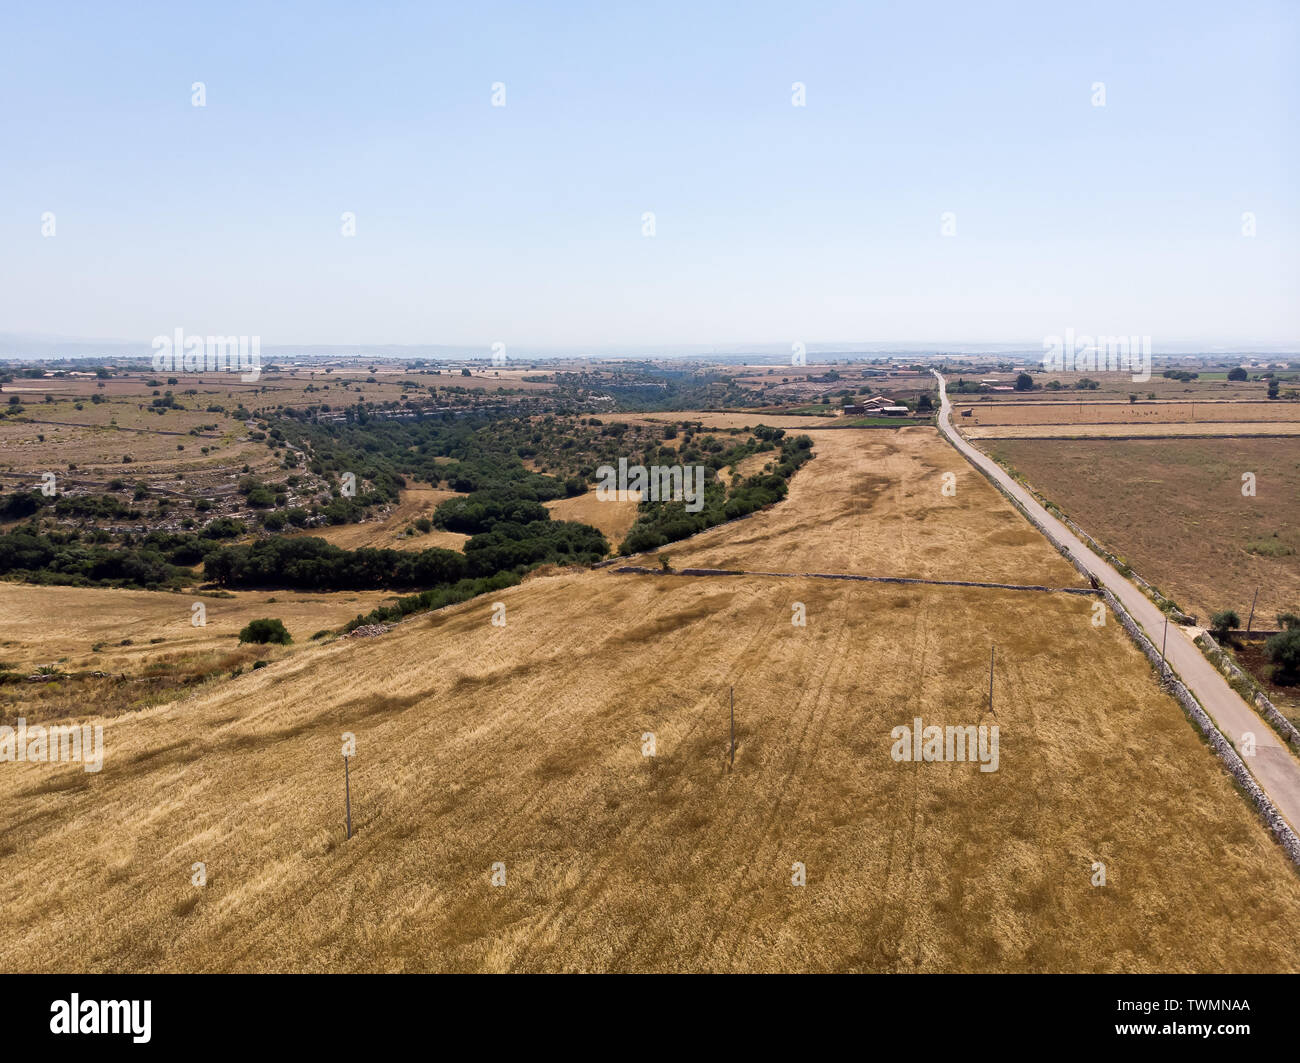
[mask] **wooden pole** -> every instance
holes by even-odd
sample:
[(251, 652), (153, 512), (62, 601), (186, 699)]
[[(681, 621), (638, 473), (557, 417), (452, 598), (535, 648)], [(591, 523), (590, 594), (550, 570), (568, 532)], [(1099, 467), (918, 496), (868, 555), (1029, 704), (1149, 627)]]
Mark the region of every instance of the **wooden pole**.
[(995, 647), (991, 645), (990, 659), (989, 696), (989, 712), (996, 716), (994, 708), (994, 657)]
[(344, 757), (345, 763), (345, 798), (347, 839), (350, 840), (351, 832), (350, 799), (350, 787), (349, 758)]
[(1167, 666), (1165, 658), (1165, 652), (1167, 643), (1168, 617), (1166, 614), (1164, 626), (1164, 634), (1162, 640), (1162, 649), (1161, 653), (1162, 669), (1163, 671), (1167, 672)]
[(1253, 620), (1253, 613), (1254, 613), (1259, 591), (1258, 587), (1253, 599), (1246, 629), (1246, 633), (1249, 634)]
[(730, 690), (730, 766), (734, 766), (735, 741), (734, 726), (734, 686)]

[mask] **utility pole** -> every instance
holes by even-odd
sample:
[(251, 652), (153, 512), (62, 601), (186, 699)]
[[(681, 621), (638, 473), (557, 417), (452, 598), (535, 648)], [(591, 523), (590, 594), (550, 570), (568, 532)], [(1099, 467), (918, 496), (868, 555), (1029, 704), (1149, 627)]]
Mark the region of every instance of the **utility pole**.
[(350, 841), (351, 831), (350, 802), (350, 785), (349, 758), (345, 756), (345, 797), (346, 819), (346, 836)]
[(734, 687), (730, 687), (730, 760), (729, 771), (734, 765), (735, 742), (734, 723)]
[(1253, 599), (1246, 629), (1246, 633), (1249, 634), (1253, 620), (1253, 613), (1254, 613), (1259, 591), (1258, 587)]
[(1164, 634), (1162, 640), (1161, 660), (1163, 672), (1167, 673), (1168, 669), (1165, 657), (1165, 652), (1167, 643), (1168, 621), (1168, 617), (1166, 614), (1164, 625)]
[(995, 647), (991, 644), (990, 658), (989, 695), (989, 710), (996, 718), (996, 713), (994, 709), (993, 691), (994, 677), (994, 657)]

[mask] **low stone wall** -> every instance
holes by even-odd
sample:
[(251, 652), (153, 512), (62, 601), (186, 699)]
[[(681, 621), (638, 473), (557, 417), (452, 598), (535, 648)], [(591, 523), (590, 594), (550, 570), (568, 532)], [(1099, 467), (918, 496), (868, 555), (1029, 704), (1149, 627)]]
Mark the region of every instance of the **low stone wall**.
[[(1295, 865), (1300, 869), (1300, 838), (1281, 815), (1269, 797), (1259, 786), (1236, 751), (1188, 689), (1164, 669), (1160, 653), (1110, 590), (1103, 588), (1103, 598), (1130, 637), (1154, 665), (1162, 670), (1162, 686), (1171, 693), (1183, 708), (1187, 716), (1202, 733), (1239, 786), (1250, 799), (1268, 827)], [(1065, 545), (1053, 535), (1013, 496), (992, 476), (976, 463), (971, 462), (1016, 509), (1047, 538), (1049, 542), (1087, 578), (1095, 584), (1095, 580)]]
[(784, 572), (690, 568), (677, 570), (626, 565), (613, 570), (617, 573), (706, 577), (751, 576), (778, 578), (799, 578), (865, 582), (889, 584), (939, 586), (1026, 591), (1045, 593), (1060, 593), (1090, 596), (1100, 593), (1096, 589), (1075, 587), (1063, 588), (1043, 586), (899, 577), (888, 577), (838, 573), (796, 572)]
[[(1278, 841), (1295, 864), (1300, 867), (1300, 838), (1280, 814), (1270, 799), (1259, 786), (1238, 754), (1188, 689), (1170, 674), (1166, 672), (1161, 685), (1178, 700), (1185, 712), (1206, 738), (1237, 783), (1250, 799)], [(1162, 660), (1157, 649), (1110, 591), (1103, 592), (1107, 603), (1132, 639), (1147, 656), (1153, 666), (1162, 667)]]
[(1276, 707), (1260, 688), (1255, 680), (1244, 672), (1221, 647), (1209, 632), (1203, 632), (1195, 641), (1209, 659), (1230, 679), (1238, 681), (1253, 691), (1252, 701), (1261, 714), (1296, 751), (1300, 754), (1300, 732)]
[[(969, 463), (990, 482), (993, 487), (1032, 525), (1047, 539), (1051, 544), (1090, 584), (1094, 588), (1099, 588), (1099, 583), (1093, 574), (1079, 561), (1068, 547), (1063, 543), (993, 476), (985, 469), (973, 461)], [(970, 460), (958, 450), (963, 459)]]
[[(1127, 570), (1129, 578), (1141, 588), (1176, 623), (1187, 625), (1196, 623), (1198, 618), (1183, 612), (1170, 600), (1123, 561), (1107, 550), (1068, 516), (1057, 510), (1054, 516), (1064, 524), (1095, 553), (1114, 567)], [(1092, 578), (1075, 560), (1071, 554), (1035, 519), (1031, 516), (1017, 500), (1006, 492), (998, 482), (985, 473), (986, 477), (1036, 527), (1088, 578)], [(1047, 510), (1049, 504), (1025, 483), (1026, 490), (1030, 491)]]
[(1108, 551), (1069, 517), (1058, 511), (1057, 518), (1079, 537), (1099, 556), (1117, 568), (1122, 567), (1128, 571), (1128, 577), (1147, 593), (1163, 611), (1167, 612), (1175, 623), (1187, 625), (1197, 623), (1197, 618), (1182, 611), (1156, 588), (1137, 573), (1126, 563)]

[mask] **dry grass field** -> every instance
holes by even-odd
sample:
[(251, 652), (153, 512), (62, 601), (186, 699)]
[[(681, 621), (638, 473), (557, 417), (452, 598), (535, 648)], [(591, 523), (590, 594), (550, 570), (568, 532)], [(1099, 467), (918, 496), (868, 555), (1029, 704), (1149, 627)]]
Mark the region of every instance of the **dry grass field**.
[[(818, 572), (1072, 587), (1084, 585), (1076, 570), (1045, 544), (1041, 536), (933, 428), (915, 427), (893, 431), (845, 430), (814, 435), (815, 459), (793, 479), (787, 503), (662, 549), (676, 568), (696, 567), (786, 572)], [(944, 475), (953, 475), (954, 495), (944, 496)]]
[(1152, 438), (1253, 437), (1300, 436), (1300, 420), (1287, 422), (1271, 421), (1237, 422), (1167, 422), (1147, 424), (997, 425), (968, 427), (968, 419), (960, 418), (962, 434), (971, 440), (998, 439)]
[[(1300, 402), (1161, 402), (1157, 401), (1121, 402), (1090, 401), (1050, 402), (955, 402), (954, 420), (964, 428), (1011, 425), (1071, 425), (1105, 424), (1130, 426), (1192, 423), (1199, 424), (1265, 422), (1300, 422)], [(965, 408), (973, 411), (969, 418), (960, 414)]]
[(684, 421), (699, 423), (706, 429), (731, 429), (752, 428), (760, 424), (772, 427), (784, 428), (791, 432), (812, 429), (825, 429), (834, 423), (834, 419), (814, 416), (789, 416), (760, 410), (734, 412), (730, 411), (682, 411), (639, 413), (617, 413), (602, 415), (602, 420), (609, 423), (650, 424), (678, 424)]
[(21, 420), (0, 420), (0, 466), (9, 471), (33, 475), (50, 470), (61, 472), (75, 466), (70, 476), (103, 484), (110, 478), (164, 477), (175, 481), (180, 474), (192, 485), (209, 477), (248, 465), (261, 473), (275, 466), (267, 446), (248, 439), (248, 428), (227, 413), (206, 413), (204, 408), (169, 411), (161, 417), (140, 410), (136, 403), (105, 402), (99, 405), (86, 404), (79, 412), (71, 402), (26, 408)]
[(773, 455), (769, 453), (757, 453), (743, 459), (736, 465), (736, 471), (734, 477), (729, 468), (722, 468), (717, 471), (718, 478), (723, 483), (729, 486), (734, 478), (741, 480), (760, 472), (767, 466), (774, 463)]
[[(230, 597), (102, 588), (47, 587), (0, 582), (0, 661), (5, 669), (26, 676), (47, 665), (78, 678), (38, 684), (0, 684), (0, 716), (7, 720), (23, 714), (32, 721), (115, 713), (174, 697), (177, 687), (216, 670), (225, 674), (263, 658), (276, 659), (308, 649), (312, 635), (323, 629), (336, 628), (392, 597), (389, 593), (372, 591), (323, 594), (249, 591), (227, 592)], [(290, 647), (239, 645), (237, 632), (252, 620), (264, 617), (281, 618), (295, 642)], [(191, 622), (196, 601), (204, 606), (206, 624), (195, 627)], [(104, 677), (84, 676), (97, 671)]]
[[(804, 366), (716, 366), (713, 371), (733, 377), (738, 385), (763, 392), (763, 398), (784, 402), (805, 400), (850, 389), (855, 392), (885, 393), (897, 397), (915, 397), (918, 393), (934, 391), (934, 378), (928, 371), (892, 370), (881, 373), (860, 365), (811, 364)], [(822, 380), (831, 370), (838, 374), (833, 380)]]
[[(432, 402), (431, 388), (440, 389), (439, 401), (446, 400), (446, 389), (542, 392), (554, 389), (554, 384), (522, 379), (537, 375), (530, 369), (474, 369), (468, 378), (455, 371), (377, 369), (373, 374), (364, 368), (336, 370), (308, 369), (263, 373), (258, 382), (244, 382), (237, 373), (179, 374), (171, 385), (166, 374), (143, 372), (120, 373), (103, 381), (84, 376), (15, 381), (0, 388), (0, 397), (19, 397), (23, 404), (19, 417), (0, 421), (0, 468), (28, 474), (75, 465), (79, 475), (102, 479), (111, 476), (184, 476), (192, 483), (249, 464), (256, 473), (276, 468), (266, 444), (249, 441), (247, 427), (231, 415), (241, 405), (256, 413), (272, 413), (279, 405), (291, 408), (327, 404), (336, 408), (363, 403)], [(158, 413), (150, 404), (169, 391), (184, 408)], [(129, 467), (123, 465), (124, 454), (133, 460)]]
[[(0, 765), (5, 883), (0, 971), (189, 971), (848, 971), (1293, 971), (1300, 967), (1300, 879), (1116, 623), (1094, 628), (1086, 596), (753, 577), (636, 576), (597, 570), (540, 575), (492, 597), (506, 606), (506, 627), (493, 627), (487, 598), (408, 620), (380, 638), (309, 645), (271, 665), (164, 705), (106, 720), (104, 770), (38, 763)], [(769, 534), (737, 550), (749, 568), (771, 555), (791, 567), (955, 576), (1066, 584), (1072, 572), (1041, 539), (1017, 539), (1010, 507), (927, 430), (820, 433), (817, 456), (774, 510), (699, 538)], [(928, 724), (999, 724), (1000, 770), (981, 774), (973, 764), (895, 763), (889, 730), (918, 716)], [(344, 841), (341, 746), (344, 731), (354, 732), (353, 839)], [(998, 645), (997, 721), (984, 711), (989, 643)], [(734, 770), (726, 766), (728, 688), (736, 688), (737, 746)], [(941, 499), (934, 483), (946, 466), (958, 473), (956, 499)], [(1107, 886), (1091, 886), (1094, 860), (1107, 864)], [(791, 625), (793, 602), (805, 604), (807, 627)], [(790, 884), (795, 862), (806, 865), (807, 885)], [(207, 885), (191, 885), (195, 862), (206, 865)], [(505, 885), (490, 884), (495, 863), (505, 865)], [(642, 756), (646, 733), (655, 734), (656, 756)]]
[[(209, 649), (226, 643), (251, 619), (270, 614), (280, 617), (296, 640), (304, 641), (321, 628), (340, 625), (394, 595), (380, 591), (353, 591), (317, 594), (288, 591), (245, 591), (223, 592), (231, 597), (106, 588), (51, 587), (5, 582), (0, 584), (0, 656), (25, 666), (62, 662), (70, 669), (133, 670), (152, 653), (178, 649)], [(193, 602), (205, 603), (206, 625), (199, 628), (191, 624)], [(90, 647), (103, 643), (105, 650), (92, 655)], [(123, 638), (135, 643), (129, 648), (118, 647)]]
[[(53, 470), (67, 486), (102, 492), (114, 478), (130, 483), (144, 481), (153, 488), (211, 499), (229, 498), (245, 468), (256, 476), (269, 477), (279, 471), (279, 463), (264, 440), (254, 440), (247, 425), (232, 415), (241, 402), (252, 403), (258, 392), (250, 385), (241, 385), (237, 374), (226, 378), (185, 378), (183, 383), (150, 387), (148, 373), (129, 378), (113, 377), (98, 390), (95, 380), (82, 377), (34, 381), (43, 390), (38, 394), (24, 394), (21, 414), (0, 420), (0, 488), (32, 487), (38, 475)], [(167, 409), (160, 415), (151, 405), (153, 398), (171, 390), (184, 408)], [(5, 394), (20, 385), (5, 385)], [(41, 401), (47, 393), (53, 401)]]
[[(502, 594), (509, 624), (493, 629), (486, 601), (411, 620), (381, 639), (333, 643), (171, 705), (105, 723), (105, 769), (6, 764), (0, 784), (8, 814), (0, 845), (7, 877), (2, 970), (762, 970), (1295, 970), (1300, 896), (1295, 874), (1116, 625), (1093, 629), (1086, 599), (1021, 593), (740, 579), (721, 581), (592, 573), (537, 579)], [(999, 771), (980, 774), (972, 764), (903, 764), (889, 758), (889, 729), (918, 715), (938, 723), (979, 723), (988, 642), (1001, 646)], [(352, 774), (355, 838), (342, 839), (342, 732), (358, 736)], [(727, 688), (736, 687), (739, 728), (735, 770), (726, 771)], [(808, 628), (788, 623), (794, 599), (806, 603)], [(1094, 860), (1107, 863), (1108, 886), (1089, 885)], [(789, 884), (794, 861), (807, 866), (807, 886)], [(490, 886), (490, 866), (505, 863), (506, 886)], [(207, 886), (191, 886), (194, 862), (206, 864)], [(657, 756), (642, 757), (643, 733), (656, 734)]]
[[(544, 503), (553, 520), (572, 521), (583, 523), (596, 528), (604, 534), (612, 550), (616, 550), (636, 519), (639, 502), (634, 498), (601, 500), (594, 489), (575, 497), (555, 500)], [(639, 492), (631, 492), (639, 496)]]
[(421, 550), (433, 548), (461, 550), (469, 535), (436, 529), (428, 533), (406, 534), (407, 529), (420, 517), (431, 517), (438, 505), (449, 498), (460, 497), (457, 492), (429, 487), (413, 487), (400, 490), (400, 502), (381, 518), (358, 523), (308, 528), (294, 534), (321, 538), (344, 549), (375, 548)]
[[(1300, 442), (1288, 439), (1225, 439), (1215, 440), (997, 441), (986, 446), (989, 453), (1010, 466), (1095, 538), (1124, 559), (1140, 574), (1204, 621), (1212, 612), (1231, 607), (1246, 619), (1255, 589), (1259, 588), (1256, 627), (1274, 627), (1276, 612), (1300, 609)], [(1242, 473), (1256, 473), (1256, 496), (1242, 496)]]
[[(1131, 393), (1144, 400), (1152, 394), (1160, 401), (1217, 400), (1243, 400), (1266, 401), (1267, 383), (1261, 380), (1227, 381), (1226, 373), (1201, 370), (1198, 380), (1186, 381), (1164, 377), (1158, 367), (1148, 381), (1133, 381), (1131, 373), (1110, 371), (1072, 372), (1043, 372), (1040, 365), (1030, 363), (1029, 368), (1035, 383), (1040, 389), (1027, 392), (985, 392), (993, 402), (1058, 402), (1082, 393), (1089, 401), (1107, 400), (1127, 402)], [(951, 382), (991, 380), (1002, 386), (1014, 386), (1017, 372), (965, 368), (960, 370), (949, 370), (946, 374)], [(1082, 378), (1094, 380), (1098, 386), (1083, 393), (1075, 389)], [(1064, 386), (1059, 390), (1051, 390), (1041, 386), (1054, 379)], [(1291, 387), (1295, 384), (1284, 379), (1283, 387)]]

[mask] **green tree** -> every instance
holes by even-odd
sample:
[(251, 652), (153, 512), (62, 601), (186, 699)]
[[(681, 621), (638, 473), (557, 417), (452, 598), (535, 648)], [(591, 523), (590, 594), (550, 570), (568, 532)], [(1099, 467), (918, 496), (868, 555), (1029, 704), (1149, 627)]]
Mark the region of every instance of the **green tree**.
[(1294, 627), (1269, 637), (1265, 645), (1265, 653), (1276, 667), (1273, 677), (1274, 681), (1289, 684), (1295, 683), (1300, 677), (1300, 627)]
[(1210, 630), (1217, 640), (1223, 640), (1231, 631), (1240, 627), (1240, 618), (1234, 610), (1228, 609), (1213, 614), (1210, 623)]
[(252, 621), (239, 632), (239, 643), (248, 642), (262, 644), (270, 643), (289, 644), (292, 640), (280, 619), (264, 618)]

